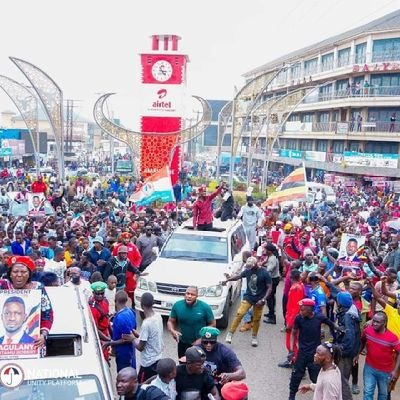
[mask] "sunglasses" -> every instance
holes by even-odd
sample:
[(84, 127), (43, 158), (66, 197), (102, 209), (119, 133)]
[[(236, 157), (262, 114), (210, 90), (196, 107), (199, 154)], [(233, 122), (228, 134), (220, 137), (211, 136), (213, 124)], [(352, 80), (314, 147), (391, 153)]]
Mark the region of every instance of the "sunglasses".
[(201, 340), (201, 343), (206, 345), (209, 344), (214, 344), (218, 341), (214, 340)]

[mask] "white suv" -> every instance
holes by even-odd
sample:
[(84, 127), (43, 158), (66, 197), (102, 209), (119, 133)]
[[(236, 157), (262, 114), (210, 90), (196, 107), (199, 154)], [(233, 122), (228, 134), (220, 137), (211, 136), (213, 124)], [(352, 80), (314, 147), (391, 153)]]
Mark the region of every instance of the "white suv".
[(240, 272), (242, 267), (242, 252), (250, 249), (241, 220), (229, 220), (223, 223), (217, 218), (214, 222), (214, 231), (193, 230), (191, 219), (179, 227), (170, 235), (157, 258), (146, 270), (148, 275), (139, 278), (138, 285), (135, 291), (135, 308), (141, 312), (140, 303), (141, 296), (145, 292), (151, 292), (155, 300), (154, 309), (163, 315), (168, 316), (173, 304), (178, 300), (182, 299), (188, 286), (197, 286), (199, 290), (199, 298), (210, 305), (217, 321), (217, 327), (226, 328), (229, 323), (229, 313), (230, 307), (235, 299), (240, 293), (240, 281), (230, 282), (225, 286), (221, 286), (220, 282), (226, 279), (225, 274), (235, 274)]

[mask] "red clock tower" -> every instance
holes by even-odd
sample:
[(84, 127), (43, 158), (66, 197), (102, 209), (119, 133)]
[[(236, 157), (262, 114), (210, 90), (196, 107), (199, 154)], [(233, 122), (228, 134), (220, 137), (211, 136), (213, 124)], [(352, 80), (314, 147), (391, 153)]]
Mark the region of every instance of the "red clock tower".
[[(141, 175), (146, 178), (158, 171), (170, 162), (170, 154), (176, 142), (176, 135), (168, 135), (167, 132), (175, 132), (181, 130), (184, 105), (184, 96), (186, 85), (186, 67), (189, 60), (187, 55), (178, 53), (178, 42), (181, 37), (174, 35), (152, 35), (152, 52), (141, 54), (143, 101), (144, 107), (141, 118), (141, 133), (151, 132), (156, 134), (142, 135), (141, 150)], [(172, 183), (177, 182), (180, 165), (180, 148), (176, 147), (170, 167)]]

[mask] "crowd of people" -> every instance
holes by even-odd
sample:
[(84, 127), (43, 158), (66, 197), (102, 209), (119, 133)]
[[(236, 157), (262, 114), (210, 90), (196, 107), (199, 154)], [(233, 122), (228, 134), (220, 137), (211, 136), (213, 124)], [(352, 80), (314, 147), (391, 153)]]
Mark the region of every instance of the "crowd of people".
[[(127, 399), (175, 399), (201, 398), (245, 399), (248, 394), (245, 371), (233, 348), (238, 331), (252, 331), (251, 346), (258, 346), (258, 334), (262, 320), (267, 324), (277, 324), (277, 303), (282, 300), (283, 319), (282, 338), (287, 350), (287, 357), (278, 367), (292, 368), (289, 386), (289, 399), (295, 399), (297, 394), (313, 390), (315, 400), (346, 400), (359, 393), (359, 356), (366, 354), (363, 376), (364, 399), (372, 400), (377, 387), (379, 400), (390, 398), (400, 371), (400, 273), (399, 231), (388, 222), (400, 217), (399, 201), (389, 189), (357, 185), (336, 187), (337, 204), (327, 204), (321, 191), (313, 204), (300, 203), (287, 206), (264, 206), (249, 194), (244, 205), (237, 207), (233, 193), (223, 184), (210, 194), (205, 187), (194, 189), (189, 179), (174, 185), (176, 202), (156, 206), (137, 207), (129, 201), (130, 194), (139, 189), (144, 182), (112, 176), (106, 180), (67, 179), (62, 183), (50, 177), (37, 177), (32, 183), (19, 179), (16, 195), (12, 201), (3, 189), (0, 196), (3, 215), (0, 219), (0, 273), (4, 278), (0, 283), (2, 289), (42, 288), (41, 334), (35, 345), (43, 349), (52, 325), (53, 315), (46, 286), (77, 286), (87, 300), (96, 324), (105, 359), (109, 362), (114, 358), (117, 366), (117, 393)], [(146, 268), (154, 261), (168, 236), (181, 222), (193, 216), (193, 229), (213, 230), (213, 219), (242, 219), (249, 246), (243, 253), (243, 269), (241, 274), (226, 277), (225, 282), (242, 279), (242, 300), (223, 343), (217, 340), (220, 334), (210, 306), (199, 298), (196, 283), (186, 289), (185, 297), (174, 304), (166, 327), (177, 343), (177, 359), (163, 358), (163, 323), (160, 315), (153, 310), (154, 299), (150, 292), (141, 297), (141, 307), (145, 317), (139, 330), (134, 305), (134, 293), (138, 277), (146, 274)], [(12, 202), (25, 202), (26, 193), (43, 193), (55, 213), (38, 217), (14, 215), (8, 211)], [(340, 242), (347, 235), (366, 237), (361, 247), (351, 237), (347, 243), (347, 257), (339, 257)], [(307, 369), (312, 384), (301, 384)], [(283, 286), (281, 299), (277, 298), (279, 285)], [(140, 352), (140, 360), (136, 361), (136, 350)]]

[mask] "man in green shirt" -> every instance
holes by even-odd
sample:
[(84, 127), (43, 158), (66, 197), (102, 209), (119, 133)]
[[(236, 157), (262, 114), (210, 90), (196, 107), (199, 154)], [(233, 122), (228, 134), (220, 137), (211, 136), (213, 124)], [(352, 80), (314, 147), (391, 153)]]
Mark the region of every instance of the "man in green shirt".
[(183, 357), (187, 348), (191, 347), (196, 340), (200, 338), (199, 333), (201, 328), (205, 326), (216, 326), (216, 322), (211, 308), (208, 304), (198, 299), (198, 288), (194, 286), (189, 286), (186, 290), (184, 299), (176, 302), (173, 306), (168, 320), (167, 327), (169, 331), (178, 344), (178, 358)]

